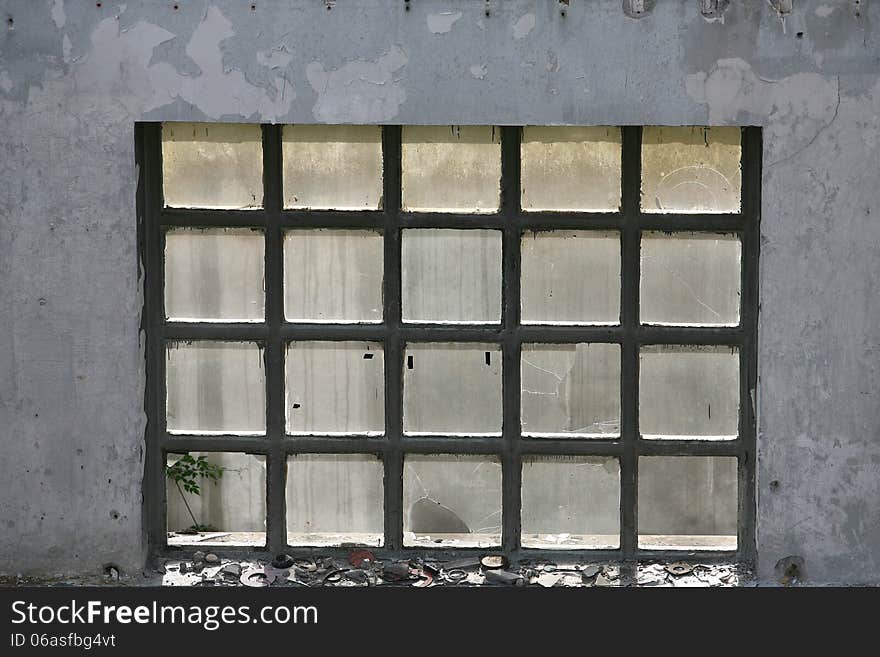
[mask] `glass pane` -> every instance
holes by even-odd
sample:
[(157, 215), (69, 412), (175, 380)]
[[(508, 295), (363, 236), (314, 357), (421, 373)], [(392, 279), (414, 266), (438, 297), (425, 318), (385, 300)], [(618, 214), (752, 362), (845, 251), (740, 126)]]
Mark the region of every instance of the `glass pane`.
[(264, 241), (262, 232), (246, 229), (193, 229), (181, 228), (167, 231), (165, 239), (165, 311), (168, 319), (174, 321), (262, 321), (264, 317)]
[(639, 462), (638, 515), (639, 533), (638, 546), (645, 549), (720, 550), (735, 550), (737, 546), (737, 501), (738, 497), (737, 462), (736, 457), (640, 457)]
[(553, 438), (582, 437), (609, 437), (620, 434), (620, 348), (615, 344), (583, 344), (523, 344), (521, 359), (521, 393), (522, 431), (524, 435)]
[(402, 205), (404, 210), (414, 211), (493, 213), (499, 208), (501, 163), (500, 130), (492, 126), (404, 126), (402, 133)]
[(286, 357), (286, 382), (287, 432), (291, 434), (381, 434), (384, 430), (384, 365), (382, 343), (360, 342), (293, 342), (288, 347)]
[(404, 321), (444, 323), (500, 323), (501, 313), (502, 231), (481, 230), (408, 229), (402, 232), (402, 305)]
[(382, 322), (383, 240), (381, 233), (365, 230), (303, 229), (287, 231), (284, 242), (284, 267), (285, 319), (294, 322)]
[(620, 499), (620, 471), (617, 459), (608, 457), (560, 456), (536, 457), (524, 457), (522, 467), (522, 546), (549, 549), (598, 549), (619, 547)]
[(621, 142), (620, 129), (616, 127), (549, 127), (527, 126), (523, 128), (521, 151), (522, 206), (525, 211), (553, 210), (564, 211), (617, 211), (620, 206), (621, 184)]
[(263, 198), (262, 134), (260, 125), (200, 123), (164, 123), (162, 128), (163, 188), (165, 205), (172, 207), (239, 209), (261, 207)]
[(382, 166), (381, 127), (372, 126), (284, 125), (282, 140), (284, 207), (301, 209), (374, 210), (380, 207), (382, 195)]
[(404, 374), (404, 431), (408, 433), (431, 434), (481, 434), (500, 435), (502, 426), (501, 370), (502, 366), (501, 350), (497, 344), (445, 344), (407, 344)]
[(739, 391), (739, 351), (733, 347), (677, 346), (644, 346), (640, 352), (639, 414), (640, 430), (644, 438), (723, 440), (735, 439), (738, 433)]
[(384, 498), (382, 461), (374, 455), (348, 454), (296, 454), (288, 457), (286, 494), (287, 536), (288, 544), (295, 546), (339, 546), (345, 544), (384, 545)]
[(487, 547), (501, 545), (502, 470), (498, 457), (478, 455), (425, 455), (407, 454), (404, 463), (403, 484), (404, 546), (442, 547)]
[(686, 127), (644, 127), (642, 138), (642, 193), (641, 204), (643, 212), (720, 213), (735, 213), (740, 211), (741, 183), (741, 129), (737, 127)]
[[(169, 546), (194, 545), (203, 547), (236, 545), (261, 546), (266, 545), (266, 460), (264, 456), (225, 452), (195, 452), (188, 454), (168, 454), (166, 464), (166, 492), (167, 508), (166, 517)], [(178, 480), (181, 476), (195, 482), (199, 491), (187, 491)]]
[(252, 435), (265, 433), (265, 378), (262, 348), (255, 343), (196, 341), (171, 343), (167, 344), (166, 373), (167, 395), (167, 430), (172, 433), (195, 434), (221, 434)]
[(522, 239), (522, 323), (528, 324), (619, 324), (620, 273), (621, 263), (619, 233), (611, 232), (565, 230), (525, 234)]
[(741, 270), (741, 243), (737, 236), (706, 233), (645, 233), (641, 243), (641, 276), (640, 313), (642, 323), (700, 326), (736, 326), (739, 322)]

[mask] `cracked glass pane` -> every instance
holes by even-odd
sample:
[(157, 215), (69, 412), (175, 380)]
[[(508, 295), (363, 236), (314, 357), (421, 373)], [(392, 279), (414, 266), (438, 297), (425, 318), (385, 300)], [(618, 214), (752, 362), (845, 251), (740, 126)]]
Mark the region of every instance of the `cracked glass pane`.
[(384, 430), (384, 365), (382, 344), (370, 342), (291, 342), (285, 358), (286, 384), (287, 434), (350, 434), (381, 435)]
[(500, 144), (500, 130), (492, 126), (405, 126), (402, 131), (402, 206), (404, 210), (416, 212), (448, 212), (493, 213), (498, 211), (500, 198), (501, 153)]
[(485, 455), (425, 455), (407, 454), (404, 461), (403, 486), (404, 546), (441, 547), (488, 547), (500, 545), (502, 520), (502, 470), (500, 461), (497, 457)]
[(741, 243), (738, 236), (708, 233), (644, 233), (641, 243), (640, 314), (642, 323), (651, 324), (697, 326), (735, 326), (739, 324), (741, 271)]
[(374, 231), (338, 229), (298, 229), (286, 231), (284, 241), (284, 277), (285, 317), (287, 321), (298, 322), (368, 323), (382, 321), (383, 241), (382, 234)]
[(738, 492), (737, 461), (736, 457), (639, 457), (638, 509), (639, 547), (646, 549), (700, 550), (735, 550), (737, 546), (737, 508)]
[(528, 456), (523, 458), (522, 471), (522, 547), (550, 549), (611, 549), (619, 547), (620, 513), (620, 472), (618, 459), (609, 457), (567, 456)]
[(523, 344), (521, 358), (521, 393), (522, 433), (527, 436), (553, 438), (581, 437), (586, 438), (606, 438), (620, 435), (620, 348), (618, 344), (581, 343), (577, 344)]
[(264, 241), (262, 232), (248, 229), (199, 229), (179, 228), (170, 230), (165, 234), (165, 284), (164, 295), (166, 318), (172, 321), (200, 322), (241, 321), (263, 321), (265, 297), (264, 284)]
[(167, 429), (170, 433), (189, 434), (216, 434), (259, 435), (265, 433), (266, 404), (265, 399), (265, 377), (262, 348), (255, 343), (237, 342), (194, 341), (169, 343), (166, 350)]
[(380, 207), (382, 195), (382, 161), (381, 128), (377, 126), (307, 125), (284, 125), (282, 135), (283, 179), (284, 208), (298, 209), (374, 210)]
[(641, 434), (647, 439), (679, 439), (732, 440), (738, 435), (739, 394), (740, 377), (739, 368), (739, 350), (734, 347), (657, 345), (642, 347), (640, 354), (639, 387), (639, 421)]
[(522, 167), (521, 179), (522, 195), (522, 208), (527, 211), (549, 210), (591, 212), (616, 211), (620, 208), (621, 182), (621, 142), (620, 129), (616, 127), (559, 127), (525, 126), (523, 130), (521, 149)]
[(447, 344), (435, 343), (407, 344), (405, 352), (403, 421), (405, 433), (423, 435), (500, 435), (502, 427), (502, 384), (501, 380), (502, 352), (498, 344), (460, 343)]
[[(266, 456), (227, 452), (194, 452), (187, 454), (168, 454), (166, 464), (166, 518), (169, 546), (191, 545), (204, 547), (237, 545), (262, 546), (266, 544)], [(193, 482), (198, 489), (192, 491)]]
[(361, 454), (297, 454), (288, 457), (286, 494), (287, 532), (288, 544), (294, 546), (336, 546), (351, 544), (382, 546), (384, 539), (384, 494), (383, 483), (384, 471), (382, 462), (377, 456)]
[(521, 308), (523, 324), (619, 324), (620, 302), (621, 274), (620, 236), (617, 232), (560, 230), (555, 231), (526, 233), (522, 239), (522, 293)]
[(185, 208), (242, 209), (262, 207), (263, 198), (262, 130), (259, 125), (206, 123), (182, 123), (170, 122), (162, 125), (163, 194), (166, 206)]
[(648, 213), (678, 212), (683, 213), (739, 213), (741, 205), (741, 127), (707, 127), (685, 126), (681, 127), (644, 127), (642, 137), (642, 186), (641, 203), (642, 211)]

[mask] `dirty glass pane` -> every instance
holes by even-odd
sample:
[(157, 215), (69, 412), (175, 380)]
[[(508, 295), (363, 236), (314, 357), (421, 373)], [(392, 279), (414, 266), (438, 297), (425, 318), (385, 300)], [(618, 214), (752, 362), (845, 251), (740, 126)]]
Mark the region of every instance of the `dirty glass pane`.
[(338, 546), (343, 544), (384, 545), (384, 496), (383, 481), (384, 473), (382, 461), (374, 455), (354, 454), (297, 454), (288, 457), (286, 492), (287, 540), (291, 546)]
[(640, 354), (639, 412), (640, 432), (646, 438), (725, 440), (735, 439), (738, 432), (739, 392), (739, 351), (734, 347), (694, 346), (673, 346), (661, 345), (643, 347)]
[(641, 244), (641, 273), (640, 314), (642, 323), (695, 326), (736, 326), (739, 322), (741, 270), (741, 242), (735, 235), (704, 233), (644, 233)]
[(614, 232), (561, 230), (557, 231), (526, 233), (522, 239), (522, 298), (521, 302), (522, 320), (524, 324), (619, 324), (620, 274), (621, 262), (619, 234)]
[(441, 547), (487, 547), (500, 545), (502, 524), (502, 470), (500, 461), (497, 457), (485, 455), (425, 455), (409, 454), (404, 457), (403, 494), (404, 546)]
[(194, 341), (167, 344), (166, 373), (167, 395), (167, 430), (172, 433), (197, 434), (223, 434), (252, 435), (265, 433), (265, 377), (262, 348), (255, 343), (236, 342)]
[(284, 275), (285, 319), (292, 322), (308, 322), (361, 323), (382, 322), (383, 241), (381, 233), (365, 230), (329, 229), (299, 229), (287, 231), (284, 241)]
[(616, 127), (575, 126), (557, 127), (527, 126), (523, 128), (521, 151), (522, 162), (521, 166), (522, 208), (527, 211), (553, 210), (562, 211), (617, 211), (620, 206), (621, 184), (621, 142), (620, 129)]
[(262, 133), (259, 125), (207, 123), (172, 123), (163, 123), (162, 132), (163, 185), (165, 206), (173, 207), (239, 209), (261, 207), (263, 199)]
[[(266, 456), (227, 452), (194, 452), (187, 454), (167, 454), (166, 493), (167, 506), (166, 517), (169, 546), (194, 545), (203, 547), (236, 545), (261, 546), (266, 545)], [(175, 481), (175, 475), (186, 475), (195, 472), (199, 493), (187, 491)]]
[(479, 434), (500, 435), (502, 427), (502, 386), (501, 377), (502, 363), (501, 348), (496, 344), (464, 343), (443, 344), (423, 343), (407, 345), (405, 352), (404, 379), (404, 432), (420, 434)]
[(522, 471), (522, 543), (524, 547), (551, 549), (598, 549), (619, 547), (620, 497), (620, 471), (618, 459), (609, 457), (564, 456), (528, 456), (523, 458)]
[(284, 208), (302, 209), (373, 210), (379, 209), (382, 195), (382, 165), (381, 128), (377, 126), (284, 125), (282, 136), (283, 182)]
[(167, 231), (165, 238), (165, 311), (168, 319), (174, 321), (206, 322), (217, 321), (264, 321), (264, 240), (262, 232), (245, 229), (199, 229), (179, 228)]
[(461, 323), (500, 323), (501, 314), (502, 231), (483, 230), (410, 229), (402, 231), (402, 309), (404, 322)]
[(735, 213), (741, 210), (741, 129), (737, 127), (685, 127), (644, 127), (642, 138), (642, 211), (649, 213), (675, 212), (686, 213)]
[(291, 434), (381, 434), (384, 430), (384, 365), (382, 344), (371, 342), (292, 342), (286, 351), (286, 386), (287, 432)]
[(404, 126), (402, 133), (402, 208), (409, 211), (488, 213), (497, 212), (499, 206), (501, 162), (500, 130), (492, 126)]
[(737, 461), (736, 457), (640, 457), (639, 462), (638, 507), (639, 547), (647, 549), (718, 550), (735, 550), (737, 546), (737, 502), (738, 496)]

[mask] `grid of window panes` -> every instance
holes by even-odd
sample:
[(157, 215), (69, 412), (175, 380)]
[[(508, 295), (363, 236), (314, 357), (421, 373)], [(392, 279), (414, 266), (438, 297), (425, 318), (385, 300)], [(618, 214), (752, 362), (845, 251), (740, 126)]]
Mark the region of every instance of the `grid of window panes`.
[(314, 547), (459, 548), (590, 552), (595, 555), (738, 550), (750, 537), (753, 426), (750, 405), (755, 312), (753, 286), (759, 132), (752, 129), (692, 127), (317, 126), (166, 123), (145, 125), (148, 249), (161, 271), (152, 271), (151, 374), (160, 509), (155, 515), (167, 546), (266, 546), (271, 550)]

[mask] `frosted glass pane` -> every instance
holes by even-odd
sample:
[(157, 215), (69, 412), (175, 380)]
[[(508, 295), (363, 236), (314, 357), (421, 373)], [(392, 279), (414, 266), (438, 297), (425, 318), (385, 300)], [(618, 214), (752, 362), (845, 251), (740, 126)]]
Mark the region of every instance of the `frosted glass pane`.
[(566, 230), (528, 233), (522, 237), (522, 293), (521, 310), (523, 324), (619, 324), (620, 273), (621, 263), (619, 234), (612, 232)]
[(638, 507), (639, 547), (649, 549), (713, 550), (735, 550), (737, 546), (737, 502), (738, 496), (737, 461), (735, 457), (640, 457), (639, 462)]
[(384, 473), (382, 461), (374, 455), (348, 454), (296, 454), (288, 457), (286, 493), (287, 539), (291, 546), (339, 546), (345, 544), (384, 545), (384, 496), (383, 481)]
[(620, 471), (617, 459), (605, 457), (563, 456), (535, 457), (523, 457), (522, 470), (522, 546), (549, 549), (598, 549), (619, 547), (620, 499)]
[(264, 317), (264, 240), (262, 232), (245, 229), (192, 229), (182, 228), (167, 231), (165, 238), (165, 311), (168, 319), (174, 321), (262, 321)]
[(468, 323), (500, 323), (501, 314), (502, 231), (484, 230), (411, 229), (402, 231), (402, 304), (403, 320), (409, 322)]
[(521, 150), (522, 162), (521, 166), (522, 208), (527, 211), (551, 210), (566, 211), (617, 211), (620, 206), (621, 184), (621, 144), (620, 129), (616, 127), (548, 127), (526, 126), (523, 130)]
[(735, 439), (738, 433), (739, 391), (739, 352), (733, 347), (671, 346), (643, 346), (640, 355), (639, 413), (640, 431), (645, 438)]
[(265, 433), (265, 381), (262, 349), (256, 343), (197, 341), (172, 343), (167, 345), (166, 371), (167, 393), (167, 430), (173, 433), (239, 434), (244, 435)]
[(463, 343), (455, 344), (407, 344), (404, 374), (404, 429), (406, 433), (433, 434), (483, 434), (500, 435), (502, 426), (502, 411), (501, 380), (502, 360), (500, 347), (496, 344)]
[(384, 429), (384, 363), (381, 343), (361, 342), (292, 342), (288, 348), (286, 358), (286, 382), (287, 432), (291, 434), (333, 433), (381, 434)]
[(404, 545), (428, 547), (487, 547), (500, 545), (502, 518), (502, 468), (498, 457), (478, 455), (425, 455), (407, 454), (404, 461), (403, 486)]
[(200, 208), (239, 209), (261, 207), (263, 198), (262, 133), (259, 125), (201, 123), (164, 123), (162, 128), (163, 178), (164, 201), (167, 206)]
[(324, 229), (299, 229), (286, 232), (284, 243), (284, 268), (285, 318), (293, 322), (382, 322), (383, 240), (381, 233), (366, 230)]
[(492, 126), (405, 126), (402, 132), (402, 207), (409, 211), (461, 212), (490, 213), (497, 212), (499, 206), (501, 163), (500, 130)]
[(620, 433), (620, 347), (615, 344), (583, 344), (523, 344), (521, 359), (521, 388), (522, 432), (529, 436), (560, 438), (571, 437), (610, 437)]
[(641, 277), (640, 310), (642, 323), (705, 326), (734, 326), (739, 323), (741, 270), (741, 243), (737, 236), (706, 233), (645, 233), (641, 243)]
[(382, 196), (382, 166), (381, 127), (373, 126), (285, 125), (282, 140), (284, 207), (289, 208), (356, 210), (379, 209)]
[(642, 189), (641, 204), (643, 212), (718, 213), (737, 213), (741, 206), (741, 128), (734, 127), (644, 127), (642, 139)]
[[(195, 477), (200, 490), (198, 494), (185, 491), (182, 486), (178, 487), (170, 473), (166, 474), (166, 485), (168, 545), (195, 545), (204, 547), (237, 545), (262, 546), (266, 544), (266, 456), (227, 452), (193, 452), (188, 455), (194, 462), (203, 457), (211, 472), (219, 476), (216, 480), (203, 476)], [(185, 454), (168, 454), (166, 465), (172, 472), (178, 468), (193, 468), (192, 460), (187, 464)]]

